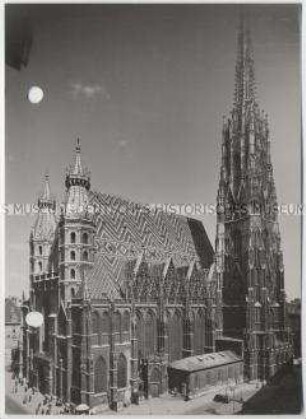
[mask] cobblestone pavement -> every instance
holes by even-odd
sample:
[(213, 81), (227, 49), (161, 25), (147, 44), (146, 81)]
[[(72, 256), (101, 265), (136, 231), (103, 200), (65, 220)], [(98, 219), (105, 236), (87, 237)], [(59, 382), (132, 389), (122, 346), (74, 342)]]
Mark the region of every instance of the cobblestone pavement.
[[(160, 397), (142, 401), (139, 405), (131, 405), (117, 412), (108, 409), (100, 412), (97, 410), (96, 414), (111, 415), (138, 415), (195, 414), (231, 414), (239, 412), (242, 406), (241, 400), (246, 401), (256, 393), (259, 389), (258, 383), (243, 383), (235, 386), (227, 388), (221, 387), (216, 387), (212, 390), (192, 400), (186, 402), (179, 396), (164, 395)], [(31, 402), (24, 403), (26, 394), (30, 394), (28, 390), (26, 393), (24, 385), (19, 384), (16, 394), (14, 391), (14, 381), (10, 372), (6, 371), (6, 397), (7, 401), (6, 410), (7, 413), (17, 413), (18, 408), (22, 414), (37, 414), (37, 409), (38, 405), (43, 403), (44, 397), (41, 393), (35, 392)], [(238, 401), (231, 401), (227, 404), (212, 401), (214, 396), (219, 393), (228, 395), (231, 400), (233, 398)], [(53, 400), (50, 414), (60, 414), (64, 407), (55, 406), (55, 401)], [(48, 406), (44, 405), (43, 407), (45, 414)], [(12, 408), (16, 411), (11, 412)]]
[[(103, 412), (99, 412), (99, 414), (115, 415), (164, 415), (171, 414), (175, 415), (186, 414), (190, 414), (194, 415), (199, 414), (231, 414), (239, 412), (241, 410), (242, 404), (240, 400), (246, 401), (258, 391), (259, 387), (258, 383), (244, 383), (234, 386), (234, 390), (229, 388), (227, 389), (223, 387), (216, 387), (212, 390), (192, 400), (186, 402), (179, 396), (164, 395), (160, 397), (142, 401), (139, 405), (131, 405), (118, 412), (114, 412), (109, 410)], [(234, 395), (234, 398), (240, 401), (232, 401), (227, 404), (215, 402), (213, 400), (214, 396), (219, 393), (224, 394), (228, 394), (230, 398)]]

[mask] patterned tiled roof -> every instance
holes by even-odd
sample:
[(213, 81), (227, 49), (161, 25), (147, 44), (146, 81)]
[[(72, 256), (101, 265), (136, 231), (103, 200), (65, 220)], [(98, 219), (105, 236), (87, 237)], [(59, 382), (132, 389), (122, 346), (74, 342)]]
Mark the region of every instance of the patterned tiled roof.
[(201, 221), (157, 210), (151, 211), (144, 205), (140, 205), (117, 196), (104, 193), (95, 193), (91, 192), (89, 197), (91, 206), (95, 207), (97, 232), (97, 252), (93, 269), (87, 280), (89, 294), (94, 298), (102, 298), (106, 296), (112, 299), (121, 297), (121, 292), (124, 288), (127, 272), (131, 265), (130, 261), (134, 261), (134, 268), (139, 262), (139, 256), (143, 255), (150, 265), (163, 265), (158, 268), (150, 268), (161, 270), (171, 255), (175, 267), (188, 266), (194, 260), (198, 262), (201, 268), (208, 270), (213, 261), (213, 250), (203, 225)]

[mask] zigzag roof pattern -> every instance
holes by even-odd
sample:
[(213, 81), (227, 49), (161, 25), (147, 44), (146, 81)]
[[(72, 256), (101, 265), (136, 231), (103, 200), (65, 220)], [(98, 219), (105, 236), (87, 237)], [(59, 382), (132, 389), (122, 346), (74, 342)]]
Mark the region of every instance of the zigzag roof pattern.
[(94, 266), (87, 280), (89, 294), (94, 298), (105, 298), (116, 299), (121, 298), (127, 276), (127, 270), (131, 261), (139, 259), (142, 254), (148, 262), (163, 264), (171, 257), (176, 267), (189, 266), (192, 261), (197, 261), (200, 267), (208, 270), (213, 262), (214, 252), (203, 225), (201, 221), (178, 215), (170, 214), (160, 210), (149, 210), (147, 206), (135, 203), (123, 198), (105, 193), (91, 192), (89, 198), (91, 206), (95, 208), (96, 238), (97, 252)]

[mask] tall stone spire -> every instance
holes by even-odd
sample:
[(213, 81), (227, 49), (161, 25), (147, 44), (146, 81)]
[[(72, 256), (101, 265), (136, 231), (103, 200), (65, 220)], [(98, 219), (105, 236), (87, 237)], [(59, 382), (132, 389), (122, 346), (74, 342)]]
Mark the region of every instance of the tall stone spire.
[(259, 110), (256, 99), (256, 86), (254, 72), (254, 64), (249, 24), (241, 17), (239, 28), (233, 108), (229, 118), (223, 120), (222, 139), (222, 155), (219, 186), (217, 198), (218, 211), (215, 249), (218, 287), (222, 292), (223, 308), (223, 335), (245, 340), (246, 375), (253, 379), (265, 379), (275, 373), (278, 369), (276, 352), (281, 354), (282, 359), (288, 359), (290, 352), (284, 318), (285, 306), (284, 278), (278, 221), (278, 216), (275, 210), (277, 202), (270, 151), (270, 136), (267, 116)]

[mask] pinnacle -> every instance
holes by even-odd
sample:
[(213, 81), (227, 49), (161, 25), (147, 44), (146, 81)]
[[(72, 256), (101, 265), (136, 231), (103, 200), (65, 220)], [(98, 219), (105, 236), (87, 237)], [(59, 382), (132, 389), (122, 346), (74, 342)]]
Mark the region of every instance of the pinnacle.
[(44, 180), (44, 184), (43, 191), (41, 197), (42, 200), (46, 200), (46, 201), (51, 199), (51, 194), (49, 180), (49, 175), (48, 171), (46, 171)]
[(235, 82), (234, 105), (235, 108), (242, 110), (245, 104), (255, 102), (256, 91), (254, 69), (254, 65), (253, 54), (250, 31), (248, 27), (249, 25), (243, 16), (241, 16), (237, 40), (237, 56), (236, 67)]

